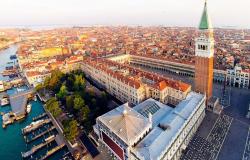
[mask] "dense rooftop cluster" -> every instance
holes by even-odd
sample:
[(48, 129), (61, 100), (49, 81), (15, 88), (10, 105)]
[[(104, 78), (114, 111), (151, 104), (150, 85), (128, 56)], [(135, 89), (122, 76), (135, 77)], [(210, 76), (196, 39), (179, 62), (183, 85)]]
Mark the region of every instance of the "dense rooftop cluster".
[[(77, 27), (73, 28), (65, 28), (40, 31), (27, 31), (20, 34), (26, 41), (20, 48), (19, 53), (25, 56), (30, 55), (39, 51), (43, 51), (43, 57), (49, 57), (46, 53), (51, 51), (46, 49), (51, 48), (57, 51), (52, 51), (57, 53), (59, 53), (58, 48), (61, 48), (61, 52), (66, 55), (71, 53), (78, 54), (90, 55), (94, 57), (98, 56), (103, 56), (111, 54), (121, 54), (125, 53), (136, 54), (141, 54), (149, 56), (154, 56), (173, 61), (190, 64), (194, 64), (194, 38), (197, 36), (198, 32), (195, 28), (180, 28), (158, 27), (81, 27)], [(237, 61), (245, 69), (249, 68), (250, 56), (250, 30), (219, 29), (215, 29), (215, 39), (216, 43), (215, 50), (215, 69), (222, 69), (231, 68)]]
[[(20, 42), (18, 53), (18, 57), (21, 68), (25, 71), (31, 71), (26, 75), (44, 75), (55, 69), (70, 68), (69, 65), (73, 65), (81, 60), (83, 56), (89, 56), (94, 58), (112, 55), (125, 54), (141, 55), (158, 59), (187, 64), (194, 65), (195, 61), (194, 54), (194, 41), (199, 33), (197, 29), (193, 28), (167, 27), (140, 27), (114, 26), (112, 27), (94, 26), (92, 27), (83, 27), (61, 28), (46, 30), (11, 29), (0, 30), (0, 48), (6, 47), (14, 43)], [(214, 68), (224, 70), (232, 67), (237, 63), (245, 70), (250, 68), (250, 30), (216, 29), (215, 30), (215, 59)]]
[(0, 29), (0, 50), (3, 49), (8, 48), (8, 46), (9, 46), (16, 43), (20, 41), (18, 34), (19, 36), (19, 30), (13, 29)]

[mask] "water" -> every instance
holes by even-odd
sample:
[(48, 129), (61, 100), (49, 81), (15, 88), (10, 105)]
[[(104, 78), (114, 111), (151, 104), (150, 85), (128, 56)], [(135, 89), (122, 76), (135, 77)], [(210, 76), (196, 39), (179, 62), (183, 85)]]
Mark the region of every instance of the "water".
[[(4, 50), (0, 50), (0, 72), (2, 72), (5, 68), (7, 66), (7, 62), (11, 62), (10, 58), (10, 54), (11, 55), (15, 54), (18, 48), (18, 45), (13, 45), (7, 49)], [(0, 80), (8, 80), (8, 77), (3, 77), (0, 73)]]
[[(16, 160), (21, 159), (21, 152), (29, 149), (30, 145), (26, 146), (23, 136), (21, 132), (21, 129), (28, 125), (32, 122), (32, 118), (44, 112), (42, 105), (42, 103), (38, 101), (33, 101), (32, 103), (31, 101), (32, 107), (32, 109), (28, 116), (24, 119), (20, 121), (14, 122), (13, 124), (9, 125), (4, 129), (0, 126), (0, 159), (3, 160)], [(10, 106), (0, 107), (0, 112), (5, 112), (10, 110)], [(0, 124), (2, 124), (2, 117), (0, 120)]]
[[(43, 140), (39, 139), (29, 144), (26, 144), (23, 136), (21, 132), (21, 129), (28, 125), (32, 122), (33, 117), (35, 117), (45, 112), (42, 105), (44, 105), (39, 101), (31, 101), (32, 107), (31, 111), (25, 119), (15, 122), (14, 123), (9, 125), (4, 129), (2, 127), (2, 116), (0, 116), (0, 160), (21, 160), (22, 158), (20, 153), (28, 150), (34, 145), (36, 145), (42, 141)], [(6, 64), (10, 61), (9, 56), (15, 54), (17, 50), (18, 45), (14, 45), (9, 48), (5, 50), (0, 51), (0, 72), (2, 72), (5, 68)], [(55, 160), (60, 159), (62, 155), (66, 153), (68, 149), (64, 148), (53, 155), (48, 159)], [(9, 112), (11, 109), (10, 105), (6, 105), (8, 106), (0, 107), (0, 112)], [(17, 92), (17, 88), (11, 88), (13, 89), (6, 91), (9, 95), (13, 94)], [(7, 77), (0, 76), (0, 80), (6, 80), (9, 78)], [(27, 89), (27, 86), (22, 86), (24, 87), (19, 87), (19, 89)], [(42, 154), (46, 153), (46, 150), (40, 150)], [(38, 155), (39, 158), (42, 155)]]

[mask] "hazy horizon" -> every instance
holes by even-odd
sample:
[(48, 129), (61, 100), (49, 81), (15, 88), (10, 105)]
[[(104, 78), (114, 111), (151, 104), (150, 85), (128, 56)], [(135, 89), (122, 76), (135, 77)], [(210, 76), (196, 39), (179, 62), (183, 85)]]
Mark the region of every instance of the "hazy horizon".
[[(89, 1), (83, 0), (62, 0), (58, 1), (54, 0), (6, 0), (1, 2), (0, 9), (0, 28), (13, 27), (22, 27), (59, 26), (84, 26), (103, 25), (107, 26), (114, 25), (120, 25), (124, 26), (128, 25), (141, 26), (157, 26), (161, 25), (164, 26), (193, 27), (197, 27), (201, 16), (204, 4), (204, 0), (122, 0), (93, 0)], [(231, 28), (250, 28), (250, 11), (248, 8), (250, 5), (250, 1), (246, 0), (208, 0), (208, 8), (212, 23), (215, 28), (219, 27), (224, 28), (229, 26)]]

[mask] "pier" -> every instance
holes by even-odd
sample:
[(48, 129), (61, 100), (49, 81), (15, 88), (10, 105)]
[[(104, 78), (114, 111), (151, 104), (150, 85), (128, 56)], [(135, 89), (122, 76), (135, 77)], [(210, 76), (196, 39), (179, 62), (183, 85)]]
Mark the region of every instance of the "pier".
[(44, 156), (39, 160), (45, 160), (46, 159), (53, 154), (65, 146), (65, 144), (63, 144), (58, 146), (57, 146), (47, 152), (45, 156)]
[(40, 115), (38, 115), (38, 116), (33, 118), (33, 121), (35, 121), (43, 118), (48, 114), (44, 113)]
[(21, 153), (23, 158), (26, 158), (30, 156), (40, 149), (47, 145), (51, 142), (55, 140), (55, 139), (54, 135), (53, 137), (49, 139), (43, 143), (40, 144), (31, 148), (32, 149), (26, 152), (22, 153)]
[(19, 73), (18, 69), (8, 69), (10, 70), (5, 70), (0, 73), (4, 76), (18, 75), (17, 74)]
[(15, 115), (17, 120), (22, 118), (25, 117), (26, 111), (27, 102), (29, 98), (33, 97), (33, 89), (28, 89), (30, 90), (23, 91), (16, 94), (12, 95), (9, 97), (10, 101), (10, 103), (12, 111)]
[(55, 129), (55, 127), (53, 126), (47, 130), (44, 131), (36, 135), (30, 139), (28, 139), (25, 135), (24, 139), (25, 138), (26, 143), (29, 143), (37, 139), (46, 134)]
[[(27, 125), (26, 127), (22, 129), (22, 133), (25, 134), (31, 133), (30, 132), (35, 130), (41, 126), (42, 126), (51, 122), (51, 119), (44, 119), (46, 120), (41, 120), (34, 122), (31, 123), (29, 127)], [(29, 128), (26, 128), (27, 127)]]
[(3, 81), (0, 81), (0, 92), (1, 92), (8, 91), (6, 90), (13, 88), (11, 87), (21, 86), (25, 84), (25, 80), (24, 82), (23, 78), (16, 77), (16, 78), (9, 80), (5, 81), (1, 80)]

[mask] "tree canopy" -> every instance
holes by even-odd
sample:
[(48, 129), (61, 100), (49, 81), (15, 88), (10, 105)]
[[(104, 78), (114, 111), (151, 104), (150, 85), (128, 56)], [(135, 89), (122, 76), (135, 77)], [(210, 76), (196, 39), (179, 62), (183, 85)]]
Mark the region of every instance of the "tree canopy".
[(74, 96), (72, 95), (68, 96), (66, 98), (66, 107), (68, 110), (72, 110), (72, 109), (74, 105)]
[(63, 84), (60, 88), (60, 89), (57, 95), (58, 97), (58, 98), (62, 99), (66, 97), (64, 96), (66, 96), (68, 92), (67, 87)]
[(88, 119), (90, 111), (89, 107), (86, 105), (85, 106), (81, 108), (80, 112), (81, 116), (81, 120), (84, 121), (86, 121)]
[(77, 95), (76, 95), (74, 99), (74, 109), (79, 110), (83, 107), (84, 107), (85, 103), (81, 96)]
[(74, 85), (74, 90), (77, 91), (81, 90), (85, 88), (85, 80), (83, 76), (81, 75), (74, 75), (74, 80), (75, 78)]
[[(95, 118), (108, 111), (109, 110), (107, 107), (109, 96), (104, 91), (98, 94), (99, 91), (94, 88), (93, 86), (89, 85), (86, 87), (87, 82), (82, 71), (80, 70), (70, 72), (65, 74), (58, 70), (56, 70), (51, 73), (51, 76), (46, 78), (42, 84), (37, 86), (36, 89), (40, 90), (44, 89), (44, 93), (50, 93), (53, 97), (56, 93), (56, 96), (48, 100), (46, 104), (46, 108), (54, 117), (58, 117), (62, 113), (62, 109), (59, 107), (59, 103), (66, 107), (66, 112), (75, 115), (72, 117), (76, 119), (84, 128), (86, 132), (91, 131), (93, 123), (95, 122)], [(64, 127), (65, 135), (69, 140), (73, 140), (76, 133), (75, 129), (77, 129), (77, 125), (76, 122), (72, 122), (68, 121), (69, 122), (65, 122)], [(71, 129), (70, 124), (74, 125)]]
[(57, 98), (52, 97), (54, 98), (49, 99), (46, 103), (46, 108), (53, 116), (57, 118), (58, 116), (62, 114), (62, 110), (59, 106), (59, 102), (55, 99)]
[(79, 133), (78, 131), (77, 122), (76, 120), (65, 120), (62, 122), (64, 129), (63, 129), (65, 137), (70, 141), (73, 141)]

